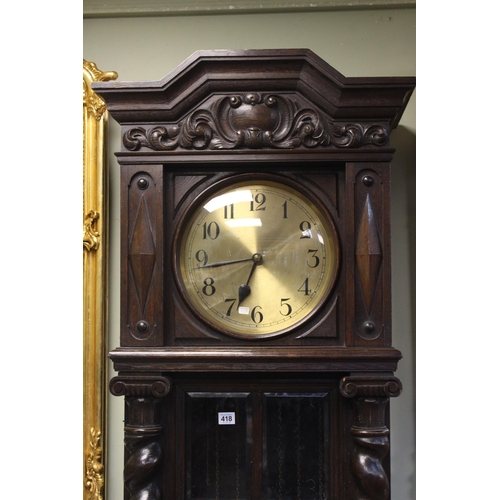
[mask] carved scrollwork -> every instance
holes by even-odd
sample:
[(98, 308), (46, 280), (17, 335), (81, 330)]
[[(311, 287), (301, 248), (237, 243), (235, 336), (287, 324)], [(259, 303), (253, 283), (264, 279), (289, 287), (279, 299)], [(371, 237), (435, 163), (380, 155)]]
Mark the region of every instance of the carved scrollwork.
[(389, 136), (389, 131), (384, 127), (380, 125), (365, 125), (353, 123), (342, 125), (330, 122), (330, 131), (333, 144), (339, 147), (347, 148), (360, 147), (371, 144), (377, 146), (383, 146), (388, 142)]
[(111, 71), (103, 72), (98, 69), (95, 63), (83, 60), (84, 75), (83, 84), (83, 101), (88, 110), (93, 113), (96, 119), (100, 120), (106, 110), (106, 104), (103, 99), (94, 92), (91, 87), (91, 83), (94, 81), (106, 81), (115, 80), (118, 76), (117, 72)]
[(94, 500), (98, 500), (102, 499), (101, 492), (104, 484), (101, 441), (101, 432), (92, 427), (90, 431), (89, 448), (85, 462), (85, 474), (84, 483), (89, 495), (88, 498)]
[(133, 151), (136, 151), (140, 149), (144, 146), (148, 147), (154, 150), (160, 151), (173, 150), (178, 146), (179, 127), (174, 126), (169, 129), (163, 126), (159, 126), (147, 130), (141, 127), (134, 128), (125, 133), (123, 137), (123, 143), (126, 149)]
[(215, 101), (206, 109), (195, 110), (184, 120), (170, 127), (162, 125), (150, 128), (136, 127), (127, 131), (123, 137), (124, 148), (135, 152), (145, 146), (156, 151), (168, 151), (178, 148), (199, 150), (208, 149), (217, 150), (274, 148), (283, 149), (308, 148), (332, 146), (342, 148), (353, 148), (367, 145), (382, 146), (388, 142), (389, 131), (381, 125), (337, 124), (315, 109), (309, 108), (300, 108), (296, 101), (281, 95), (253, 93), (223, 97)]
[(94, 251), (98, 250), (100, 243), (99, 239), (101, 234), (96, 230), (97, 221), (101, 215), (96, 211), (92, 210), (85, 215), (83, 234), (83, 248), (88, 251)]

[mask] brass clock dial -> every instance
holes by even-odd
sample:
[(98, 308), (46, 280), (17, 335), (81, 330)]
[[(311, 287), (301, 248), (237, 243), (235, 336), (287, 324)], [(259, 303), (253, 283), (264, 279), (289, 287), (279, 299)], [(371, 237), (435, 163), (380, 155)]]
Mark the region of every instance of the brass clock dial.
[(333, 224), (322, 209), (304, 194), (284, 183), (267, 180), (239, 182), (212, 192), (198, 204), (189, 218), (182, 226), (177, 258), (181, 288), (187, 301), (195, 313), (212, 327), (226, 334), (244, 337), (257, 337), (277, 335), (298, 327), (315, 313), (328, 296), (333, 286), (339, 266), (339, 251), (337, 235)]

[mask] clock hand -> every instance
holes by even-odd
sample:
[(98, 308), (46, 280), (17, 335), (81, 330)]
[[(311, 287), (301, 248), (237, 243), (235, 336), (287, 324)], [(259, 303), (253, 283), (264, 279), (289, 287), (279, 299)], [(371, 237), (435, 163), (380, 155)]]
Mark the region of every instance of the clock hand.
[(244, 262), (248, 261), (253, 260), (253, 256), (249, 258), (241, 259), (229, 261), (224, 261), (208, 264), (201, 266), (199, 266), (195, 269), (210, 268), (218, 267), (231, 264)]
[(255, 261), (251, 269), (249, 277), (246, 284), (244, 284), (240, 285), (238, 292), (238, 299), (239, 297), (238, 307), (244, 299), (250, 295), (251, 291), (249, 284), (248, 284), (257, 264)]
[(240, 286), (238, 292), (238, 299), (239, 297), (238, 307), (244, 299), (250, 295), (251, 291), (249, 284), (251, 278), (257, 266), (258, 265), (262, 264), (262, 254), (256, 253), (252, 256), (253, 264), (251, 270), (246, 283), (241, 285)]

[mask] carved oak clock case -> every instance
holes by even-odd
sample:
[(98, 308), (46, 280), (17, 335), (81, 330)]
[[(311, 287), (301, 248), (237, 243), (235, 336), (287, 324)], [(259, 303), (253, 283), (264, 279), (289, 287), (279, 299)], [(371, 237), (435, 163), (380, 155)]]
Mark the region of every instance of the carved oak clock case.
[(402, 383), (393, 375), (402, 354), (391, 346), (390, 206), (390, 162), (394, 152), (389, 143), (390, 132), (396, 126), (416, 83), (413, 78), (346, 78), (309, 50), (199, 51), (159, 82), (97, 82), (92, 86), (106, 101), (110, 115), (122, 125), (122, 148), (116, 155), (121, 167), (121, 346), (109, 354), (119, 374), (111, 381), (111, 393), (125, 396), (125, 499), (312, 499), (390, 499), (388, 398), (400, 395)]

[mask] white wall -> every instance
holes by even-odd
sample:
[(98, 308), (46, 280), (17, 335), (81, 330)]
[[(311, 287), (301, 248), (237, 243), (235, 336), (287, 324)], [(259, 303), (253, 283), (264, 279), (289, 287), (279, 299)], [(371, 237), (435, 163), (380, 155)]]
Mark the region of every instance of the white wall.
[[(393, 10), (364, 10), (317, 12), (125, 18), (84, 19), (84, 59), (93, 62), (103, 71), (117, 71), (119, 81), (138, 80), (158, 80), (198, 49), (273, 48), (309, 48), (346, 76), (415, 76), (415, 8)], [(391, 142), (397, 149), (393, 164), (392, 203), (393, 313), (393, 345), (402, 351), (404, 358), (400, 363), (397, 374), (403, 383), (403, 395), (391, 401), (392, 479), (392, 500), (413, 500), (415, 496), (415, 171), (415, 143), (416, 123), (414, 94), (398, 128), (392, 133)], [(118, 165), (112, 153), (120, 149), (118, 125), (110, 120), (110, 253), (110, 350), (119, 345), (119, 270), (118, 266), (119, 216), (119, 178)], [(123, 398), (109, 397), (109, 423), (107, 500), (121, 500), (123, 496), (122, 474), (123, 460)]]

